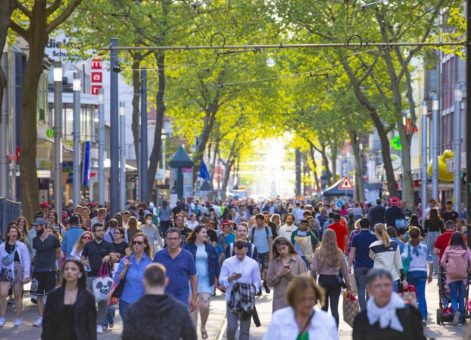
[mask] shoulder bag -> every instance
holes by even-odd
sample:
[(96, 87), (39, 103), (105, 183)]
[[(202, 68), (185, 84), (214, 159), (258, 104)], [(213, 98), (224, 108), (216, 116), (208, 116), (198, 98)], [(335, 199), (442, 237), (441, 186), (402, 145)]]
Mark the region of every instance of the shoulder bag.
[(306, 323), (298, 334), (296, 338), (296, 340), (309, 340), (309, 335), (306, 331), (309, 327), (313, 317), (315, 313), (315, 310), (313, 310), (311, 314)]

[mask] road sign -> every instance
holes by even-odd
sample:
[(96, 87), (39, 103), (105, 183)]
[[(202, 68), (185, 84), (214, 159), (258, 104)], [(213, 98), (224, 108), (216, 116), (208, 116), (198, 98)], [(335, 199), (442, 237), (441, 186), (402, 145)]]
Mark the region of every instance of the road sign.
[(339, 189), (342, 190), (349, 190), (353, 189), (353, 186), (349, 178), (348, 177), (344, 177), (341, 182), (339, 186)]

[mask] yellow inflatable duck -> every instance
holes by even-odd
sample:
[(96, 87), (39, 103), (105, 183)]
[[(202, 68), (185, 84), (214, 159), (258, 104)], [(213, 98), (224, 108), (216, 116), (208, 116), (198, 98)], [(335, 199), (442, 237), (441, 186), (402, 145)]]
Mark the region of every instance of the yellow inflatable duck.
[[(447, 168), (447, 160), (449, 159), (453, 159), (454, 157), (454, 152), (451, 150), (445, 150), (443, 154), (439, 156), (438, 157), (438, 177), (440, 181), (449, 182), (453, 182), (454, 180), (454, 174), (453, 172), (449, 172)], [(428, 176), (432, 176), (432, 161), (430, 161), (428, 166), (427, 171)]]

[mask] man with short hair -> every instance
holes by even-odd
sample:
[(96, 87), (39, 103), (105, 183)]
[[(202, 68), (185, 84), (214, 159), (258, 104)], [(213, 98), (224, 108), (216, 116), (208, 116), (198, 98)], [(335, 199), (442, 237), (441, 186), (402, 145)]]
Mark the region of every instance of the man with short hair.
[(319, 243), (318, 239), (313, 231), (309, 229), (309, 222), (304, 219), (300, 221), (299, 228), (293, 232), (290, 240), (298, 254), (304, 261), (307, 268), (309, 268), (313, 258), (314, 254), (316, 248)]
[(266, 281), (266, 272), (268, 268), (268, 264), (270, 259), (270, 252), (273, 240), (273, 236), (271, 230), (265, 223), (263, 215), (257, 214), (255, 217), (256, 225), (252, 228), (251, 233), (251, 241), (257, 249), (258, 253), (258, 261), (260, 265), (260, 269), (263, 280), (263, 285), (267, 294), (269, 294), (270, 290)]
[(107, 209), (102, 207), (97, 210), (97, 214), (96, 217), (92, 218), (91, 223), (92, 226), (97, 223), (105, 224), (105, 220), (107, 212)]
[(270, 214), (268, 211), (264, 211), (263, 216), (264, 216), (264, 220), (265, 224), (269, 226), (272, 232), (273, 238), (273, 239), (277, 237), (278, 236), (278, 232), (276, 224), (272, 222), (270, 222)]
[[(237, 226), (236, 235), (236, 241), (240, 240), (245, 242), (246, 243), (247, 251), (247, 255), (256, 261), (258, 261), (258, 253), (256, 248), (253, 244), (248, 241), (248, 236), (249, 230), (247, 225), (244, 221)], [(226, 259), (235, 255), (234, 246), (234, 242), (228, 245), (225, 249), (225, 259)]]
[(36, 253), (36, 254), (33, 260), (33, 270), (31, 288), (31, 294), (37, 296), (37, 302), (39, 317), (33, 324), (34, 327), (42, 327), (42, 320), (45, 304), (44, 297), (56, 287), (56, 260), (61, 257), (61, 247), (59, 239), (53, 235), (52, 230), (44, 218), (37, 218), (34, 224), (36, 235), (32, 241), (32, 246)]
[(66, 258), (70, 257), (72, 252), (73, 248), (84, 231), (79, 225), (80, 218), (76, 213), (68, 220), (71, 226), (67, 229), (62, 238), (62, 243), (61, 247), (63, 254)]
[(149, 339), (161, 340), (172, 339), (197, 340), (196, 328), (186, 307), (186, 306), (169, 294), (165, 293), (166, 287), (168, 287), (169, 279), (166, 275), (166, 270), (163, 265), (156, 263), (152, 263), (147, 266), (144, 272), (144, 284), (145, 294), (136, 303), (129, 305), (124, 322), (122, 340)]
[(164, 265), (167, 270), (167, 277), (169, 278), (170, 284), (167, 288), (167, 292), (188, 307), (189, 295), (189, 281), (191, 285), (192, 298), (189, 307), (190, 312), (196, 309), (198, 305), (197, 283), (196, 268), (193, 256), (190, 252), (181, 247), (181, 236), (179, 230), (175, 228), (169, 228), (165, 239), (167, 247), (160, 251), (156, 254), (153, 261)]
[(125, 230), (127, 230), (128, 226), (129, 218), (130, 220), (131, 215), (130, 211), (124, 211), (122, 214), (122, 225)]
[[(227, 259), (223, 263), (219, 279), (219, 283), (226, 288), (227, 316), (227, 340), (235, 340), (235, 336), (238, 326), (239, 321), (240, 324), (239, 340), (248, 340), (250, 332), (251, 316), (238, 310), (234, 310), (230, 303), (234, 298), (231, 293), (236, 284), (255, 285), (254, 293), (260, 289), (261, 281), (259, 268), (257, 262), (245, 255), (247, 254), (246, 242), (239, 240), (234, 243), (235, 255)], [(253, 304), (255, 303), (255, 297), (250, 293), (250, 298)]]
[(349, 266), (351, 269), (354, 262), (354, 272), (356, 283), (357, 283), (358, 297), (361, 310), (366, 309), (366, 279), (368, 271), (373, 267), (373, 262), (369, 255), (369, 246), (378, 239), (376, 237), (370, 230), (370, 221), (366, 218), (362, 218), (359, 223), (360, 225), (360, 232), (353, 237), (352, 244), (348, 260)]
[(340, 214), (336, 213), (335, 212), (333, 219), (334, 223), (330, 225), (329, 225), (328, 229), (332, 229), (335, 233), (337, 238), (337, 243), (338, 247), (341, 251), (345, 253), (346, 251), (347, 244), (348, 238), (348, 229), (345, 225), (341, 223), (341, 218)]
[[(111, 258), (110, 252), (111, 254), (113, 251), (113, 245), (110, 243), (104, 240), (104, 228), (103, 224), (97, 223), (92, 226), (92, 231), (94, 235), (94, 240), (90, 241), (84, 246), (81, 261), (88, 264), (90, 270), (87, 274), (87, 281), (90, 291), (93, 291), (92, 286), (93, 281), (97, 278), (101, 267), (109, 262)], [(98, 301), (97, 326), (97, 333), (103, 333), (103, 327), (106, 323), (107, 301)]]
[(382, 205), (382, 200), (378, 198), (376, 201), (376, 206), (370, 209), (369, 208), (368, 216), (369, 221), (370, 219), (371, 227), (373, 227), (378, 223), (385, 223), (386, 208)]
[(175, 217), (175, 227), (179, 232), (181, 239), (181, 244), (185, 244), (188, 237), (192, 232), (192, 230), (186, 227), (185, 224), (185, 219), (183, 214), (177, 214)]
[(454, 221), (456, 225), (458, 230), (460, 230), (461, 226), (461, 220), (459, 214), (453, 208), (453, 202), (449, 200), (445, 204), (445, 210), (441, 212), (441, 217), (445, 223), (448, 221)]

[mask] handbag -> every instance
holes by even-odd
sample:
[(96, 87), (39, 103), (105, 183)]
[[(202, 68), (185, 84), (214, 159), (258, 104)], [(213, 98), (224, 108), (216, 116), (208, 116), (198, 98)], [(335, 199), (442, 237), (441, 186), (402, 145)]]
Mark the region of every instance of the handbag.
[(345, 322), (353, 328), (353, 326), (354, 320), (357, 314), (359, 313), (360, 309), (358, 300), (355, 295), (351, 294), (352, 293), (345, 292), (343, 296), (343, 318)]
[(411, 248), (410, 243), (407, 243), (407, 251), (408, 253), (407, 258), (402, 260), (403, 270), (404, 275), (408, 275), (407, 274), (409, 270), (412, 255), (411, 254)]
[(97, 302), (107, 300), (110, 293), (112, 289), (113, 284), (113, 280), (109, 275), (108, 264), (102, 264), (97, 278), (92, 281), (92, 290), (94, 295)]
[(300, 332), (298, 334), (296, 338), (296, 340), (309, 340), (309, 336), (307, 332), (305, 331), (308, 329), (312, 319), (315, 313), (315, 310), (313, 310), (310, 316)]
[[(127, 274), (127, 271), (126, 273), (123, 278), (124, 279), (120, 279), (119, 283), (114, 287), (111, 293), (111, 298), (117, 299), (121, 298), (123, 292)], [(129, 257), (125, 257), (125, 259), (127, 258)]]
[(10, 266), (13, 263), (15, 255), (16, 250), (16, 246), (17, 245), (13, 246), (13, 250), (5, 256), (2, 259), (2, 265), (6, 267)]
[(403, 219), (396, 219), (395, 221), (395, 225), (397, 229), (405, 229), (407, 226), (407, 220)]
[(348, 275), (351, 287), (351, 292), (356, 295), (358, 293), (358, 289), (355, 274), (353, 273), (349, 273)]
[(411, 305), (415, 307), (417, 307), (417, 300), (416, 289), (414, 285), (409, 284), (405, 290), (402, 286), (402, 284), (399, 288), (399, 294), (405, 303)]

